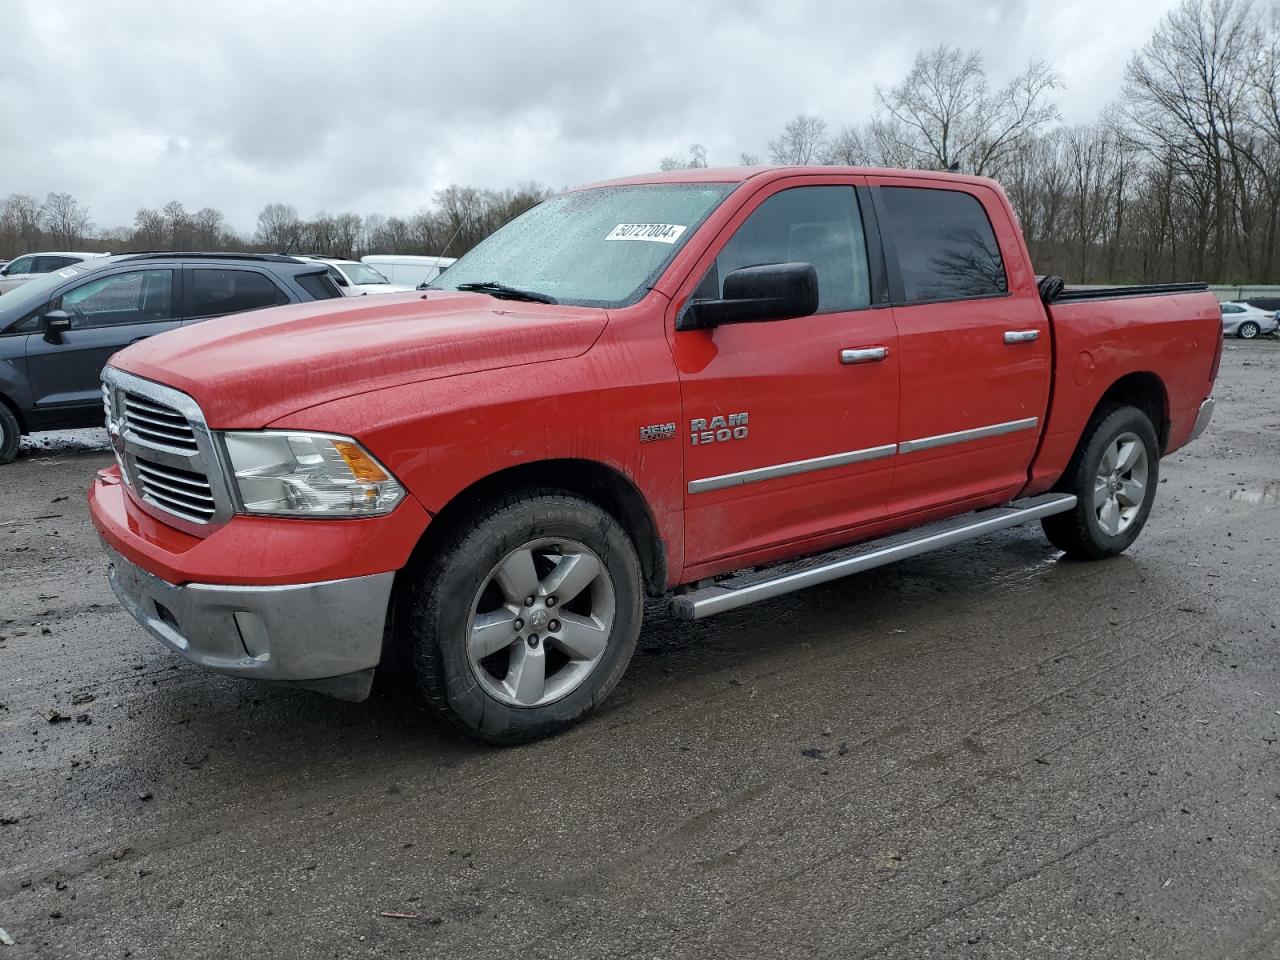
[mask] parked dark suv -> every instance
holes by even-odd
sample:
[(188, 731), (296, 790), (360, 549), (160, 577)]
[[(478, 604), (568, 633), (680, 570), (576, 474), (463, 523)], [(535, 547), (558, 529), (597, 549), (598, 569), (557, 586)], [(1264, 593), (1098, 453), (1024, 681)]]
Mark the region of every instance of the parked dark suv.
[(109, 356), (133, 342), (186, 324), (266, 307), (342, 296), (323, 265), (278, 255), (173, 253), (143, 253), (95, 259), (54, 271), (0, 296), (0, 464), (15, 458), (21, 434), (37, 431), (102, 425), (100, 374)]

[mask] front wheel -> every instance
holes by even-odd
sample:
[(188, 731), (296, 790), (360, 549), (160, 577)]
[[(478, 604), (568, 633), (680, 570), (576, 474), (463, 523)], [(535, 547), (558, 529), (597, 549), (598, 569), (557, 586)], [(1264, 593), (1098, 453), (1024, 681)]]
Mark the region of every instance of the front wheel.
[(1260, 334), (1260, 328), (1258, 324), (1252, 321), (1246, 321), (1240, 325), (1237, 331), (1238, 337), (1242, 339), (1254, 339)]
[(1135, 407), (1119, 407), (1093, 418), (1057, 489), (1077, 495), (1077, 504), (1071, 511), (1046, 518), (1041, 523), (1049, 540), (1073, 558), (1091, 560), (1118, 555), (1136, 540), (1147, 520), (1155, 495), (1159, 472), (1158, 440), (1148, 415)]
[(0, 464), (8, 464), (16, 458), (21, 438), (21, 429), (17, 418), (5, 402), (0, 401)]
[(401, 604), (405, 635), (399, 639), (409, 648), (418, 685), (437, 714), (473, 737), (495, 744), (521, 743), (554, 734), (588, 714), (614, 687), (631, 659), (641, 624), (643, 593), (640, 566), (631, 540), (611, 516), (590, 502), (551, 489), (512, 493), (457, 526), (417, 568), (408, 572)]

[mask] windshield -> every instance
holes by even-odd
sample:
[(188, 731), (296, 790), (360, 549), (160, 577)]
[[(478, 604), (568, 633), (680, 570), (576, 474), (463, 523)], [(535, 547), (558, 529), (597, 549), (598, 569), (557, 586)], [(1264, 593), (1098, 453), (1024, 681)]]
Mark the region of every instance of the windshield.
[(623, 306), (638, 300), (701, 223), (736, 185), (666, 183), (597, 188), (578, 191), (551, 198), (508, 223), (452, 264), (430, 286), (453, 291), (463, 284), (496, 283), (553, 297), (559, 303), (595, 306)]
[(385, 284), (389, 283), (386, 277), (374, 269), (363, 263), (353, 261), (341, 263), (340, 268), (352, 284)]
[(89, 272), (86, 268), (79, 266), (69, 266), (49, 273), (38, 275), (33, 279), (15, 288), (0, 295), (0, 329), (12, 321), (26, 315), (31, 310), (47, 301), (52, 290), (71, 279)]

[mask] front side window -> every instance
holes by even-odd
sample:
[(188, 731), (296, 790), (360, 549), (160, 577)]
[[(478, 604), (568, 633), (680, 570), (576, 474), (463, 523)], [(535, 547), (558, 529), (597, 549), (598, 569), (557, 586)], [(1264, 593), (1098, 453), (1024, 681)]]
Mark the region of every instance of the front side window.
[(432, 288), (453, 290), (464, 284), (494, 282), (554, 298), (561, 303), (586, 306), (617, 307), (638, 301), (702, 223), (736, 185), (711, 183), (659, 183), (592, 188), (568, 193), (546, 200), (502, 227), (455, 262), (432, 283)]
[(59, 306), (72, 317), (73, 328), (79, 329), (168, 320), (173, 318), (172, 301), (172, 271), (168, 269), (156, 269), (115, 274), (92, 280), (61, 295)]
[(35, 258), (30, 256), (24, 256), (16, 259), (7, 265), (5, 271), (5, 275), (12, 276), (23, 275), (27, 275), (33, 272), (32, 268)]
[(1008, 292), (1008, 283), (998, 243), (981, 202), (974, 195), (954, 190), (884, 186), (881, 191), (889, 222), (882, 226), (893, 238), (902, 279), (904, 298), (907, 303), (999, 296)]
[(819, 282), (819, 313), (866, 308), (871, 301), (866, 243), (853, 186), (815, 186), (786, 189), (768, 198), (747, 218), (726, 244), (694, 294), (697, 299), (722, 297), (724, 280), (729, 273), (743, 267), (803, 261), (814, 266)]
[(268, 276), (254, 271), (223, 269), (197, 268), (192, 270), (191, 319), (224, 315), (289, 303), (289, 298)]

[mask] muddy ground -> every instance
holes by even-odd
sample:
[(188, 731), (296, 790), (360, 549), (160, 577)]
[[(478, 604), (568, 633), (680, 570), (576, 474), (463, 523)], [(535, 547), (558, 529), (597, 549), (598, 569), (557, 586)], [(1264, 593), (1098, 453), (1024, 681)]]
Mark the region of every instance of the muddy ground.
[(1280, 342), (1227, 343), (1216, 419), (1207, 437), (1163, 462), (1160, 495), (1146, 532), (1127, 556), (1097, 565), (1064, 562), (1031, 527), (689, 626), (652, 611), (634, 665), (600, 715), (556, 740), (508, 751), (478, 747), (440, 729), (401, 691), (358, 705), (201, 673), (163, 649), (114, 604), (83, 496), (93, 471), (109, 462), (102, 432), (37, 437), (0, 479), (0, 924), (16, 942), (0, 958), (539, 957), (1280, 957)]

